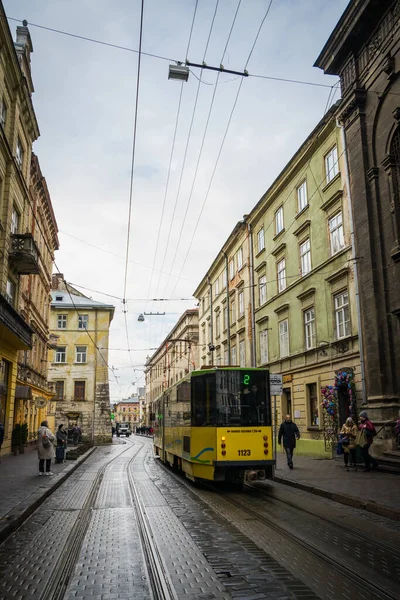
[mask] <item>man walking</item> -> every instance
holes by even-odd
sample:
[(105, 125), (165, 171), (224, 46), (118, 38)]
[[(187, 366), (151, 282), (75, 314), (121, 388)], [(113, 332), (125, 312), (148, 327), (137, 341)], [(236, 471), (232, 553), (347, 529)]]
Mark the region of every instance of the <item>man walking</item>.
[(278, 440), (280, 446), (283, 438), (283, 445), (286, 452), (287, 458), (287, 463), (290, 469), (293, 469), (293, 451), (296, 446), (296, 439), (298, 440), (300, 438), (300, 434), (299, 430), (297, 426), (292, 420), (290, 414), (287, 414), (279, 429)]

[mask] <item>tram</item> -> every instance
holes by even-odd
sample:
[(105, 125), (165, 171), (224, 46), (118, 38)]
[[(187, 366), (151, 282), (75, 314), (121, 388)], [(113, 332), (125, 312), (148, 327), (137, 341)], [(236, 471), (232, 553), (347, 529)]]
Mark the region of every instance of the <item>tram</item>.
[(164, 463), (169, 463), (176, 471), (182, 471), (191, 481), (202, 480), (237, 483), (249, 480), (272, 478), (275, 464), (273, 442), (271, 401), (269, 387), (269, 370), (253, 368), (208, 367), (193, 372), (166, 390), (156, 403), (154, 435), (154, 450)]

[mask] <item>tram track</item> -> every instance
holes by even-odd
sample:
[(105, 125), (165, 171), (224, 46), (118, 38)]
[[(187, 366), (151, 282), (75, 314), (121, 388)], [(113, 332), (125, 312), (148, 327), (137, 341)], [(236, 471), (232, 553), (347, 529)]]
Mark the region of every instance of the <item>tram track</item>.
[[(357, 568), (336, 557), (331, 556), (319, 546), (303, 537), (291, 528), (290, 532), (276, 520), (276, 515), (270, 516), (263, 514), (248, 505), (248, 499), (243, 501), (243, 495), (239, 492), (235, 492), (235, 498), (232, 497), (232, 492), (223, 491), (214, 485), (202, 481), (201, 486), (222, 499), (224, 508), (229, 504), (244, 513), (243, 521), (250, 518), (261, 523), (284, 539), (299, 547), (303, 553), (307, 553), (312, 560), (324, 565), (330, 571), (334, 571), (348, 583), (349, 589), (356, 587), (358, 591), (370, 599), (383, 600), (398, 600), (398, 588), (394, 582), (384, 580), (382, 576), (376, 578), (380, 582), (367, 580), (358, 572)], [(160, 461), (158, 464), (174, 478), (208, 504), (215, 510), (214, 504), (205, 499), (200, 489), (196, 489), (193, 485), (174, 472)], [(357, 529), (352, 528), (351, 534), (366, 542), (374, 545), (377, 549), (396, 554), (398, 550), (394, 546), (378, 541), (372, 540)], [(336, 521), (318, 516), (310, 511), (299, 509), (300, 511), (306, 513), (311, 517), (322, 520), (336, 527), (338, 526)], [(227, 518), (225, 510), (218, 510), (223, 517)], [(290, 508), (297, 509), (295, 504)], [(340, 529), (346, 529), (342, 525)]]

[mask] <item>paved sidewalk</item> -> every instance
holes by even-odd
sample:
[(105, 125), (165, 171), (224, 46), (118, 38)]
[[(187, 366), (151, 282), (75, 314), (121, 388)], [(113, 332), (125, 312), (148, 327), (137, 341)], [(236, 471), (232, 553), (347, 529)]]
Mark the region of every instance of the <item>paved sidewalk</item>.
[(400, 520), (400, 475), (374, 470), (363, 472), (362, 468), (355, 472), (346, 472), (343, 461), (320, 459), (294, 455), (294, 469), (290, 470), (286, 463), (286, 456), (278, 450), (275, 481), (313, 493), (356, 508), (363, 508), (369, 511), (394, 520)]
[(39, 476), (37, 449), (29, 449), (24, 453), (16, 456), (10, 455), (0, 458), (0, 543), (14, 530), (56, 489), (62, 484), (65, 480), (90, 454), (94, 449), (90, 450), (76, 460), (70, 460), (60, 464), (53, 463), (51, 468), (53, 473), (53, 477)]

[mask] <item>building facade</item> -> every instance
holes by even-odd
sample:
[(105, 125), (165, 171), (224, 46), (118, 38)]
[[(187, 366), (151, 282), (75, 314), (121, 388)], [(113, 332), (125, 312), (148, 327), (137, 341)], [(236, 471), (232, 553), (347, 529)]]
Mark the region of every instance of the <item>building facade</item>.
[[(254, 208), (236, 227), (194, 294), (200, 302), (200, 348), (204, 355), (208, 348), (210, 331), (219, 330), (218, 315), (222, 310), (230, 319), (225, 318), (221, 341), (225, 348), (230, 340), (230, 353), (222, 352), (215, 364), (264, 367), (283, 376), (283, 396), (275, 399), (274, 418), (278, 424), (286, 413), (291, 413), (302, 432), (297, 452), (312, 455), (330, 456), (338, 427), (356, 407), (356, 400), (362, 399), (362, 380), (358, 339), (358, 322), (354, 275), (354, 249), (352, 245), (351, 224), (342, 153), (340, 129), (336, 124), (336, 104), (320, 122)], [(210, 284), (218, 271), (224, 269), (229, 288), (209, 306)], [(322, 406), (328, 395), (328, 389), (336, 385), (338, 395), (338, 413), (331, 417)]]
[(30, 183), (32, 145), (39, 135), (39, 130), (32, 102), (33, 87), (30, 69), (30, 56), (33, 49), (29, 32), (26, 27), (17, 27), (17, 40), (14, 44), (4, 12), (3, 6), (0, 1), (0, 199), (0, 421), (4, 424), (5, 434), (3, 445), (3, 452), (10, 452), (12, 431), (21, 416), (15, 399), (17, 386), (22, 383), (21, 378), (17, 381), (19, 351), (31, 352), (33, 341), (33, 331), (19, 311), (23, 301), (21, 275), (40, 274), (41, 264), (40, 253), (32, 232), (32, 219), (28, 208), (32, 202), (29, 189)]
[(249, 228), (245, 217), (243, 221), (238, 222), (225, 244), (212, 264), (209, 270), (193, 294), (199, 301), (199, 349), (201, 366), (212, 365), (217, 366), (224, 365), (247, 366), (253, 364), (252, 323), (251, 317), (252, 311), (252, 277)]
[(57, 426), (62, 423), (70, 429), (76, 423), (82, 428), (83, 439), (97, 444), (111, 442), (111, 423), (108, 364), (109, 330), (114, 313), (114, 307), (89, 299), (65, 282), (62, 275), (53, 275), (50, 329), (56, 344), (49, 352), (49, 379), (54, 385), (56, 409), (55, 420)]
[(114, 411), (115, 419), (116, 423), (128, 422), (130, 424), (131, 432), (134, 432), (137, 426), (139, 426), (141, 418), (140, 404), (140, 400), (138, 395), (132, 395), (131, 397), (114, 404)]
[(54, 252), (59, 248), (58, 229), (45, 179), (42, 174), (37, 156), (32, 152), (30, 182), (30, 202), (24, 213), (25, 230), (32, 234), (35, 243), (39, 250), (39, 274), (20, 275), (19, 313), (32, 329), (32, 349), (19, 351), (14, 413), (14, 423), (28, 423), (29, 441), (36, 441), (38, 428), (42, 419), (47, 418), (51, 428), (54, 428), (55, 406), (53, 389), (48, 380), (48, 361), (49, 325), (51, 297), (50, 292)]
[[(366, 396), (369, 415), (379, 428), (397, 419), (400, 406), (400, 150), (400, 2), (396, 0), (381, 2), (374, 0), (351, 0), (323, 49), (315, 64), (326, 73), (340, 76), (342, 103), (339, 118), (344, 129), (350, 175), (355, 241), (358, 260), (361, 314), (361, 331), (363, 339), (366, 381)], [(379, 443), (389, 449), (395, 443), (388, 425), (385, 442), (380, 434)]]
[(145, 367), (146, 389), (145, 425), (154, 427), (156, 423), (156, 401), (161, 398), (164, 390), (184, 377), (193, 370), (199, 366), (199, 335), (198, 308), (186, 310), (163, 342), (151, 357), (147, 358)]

